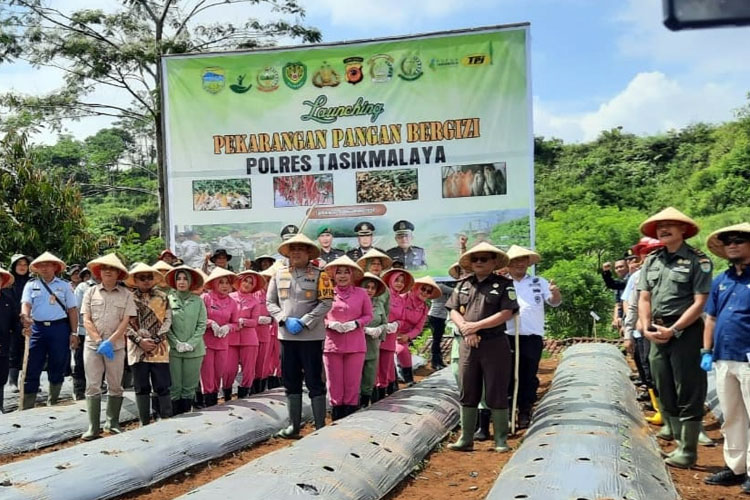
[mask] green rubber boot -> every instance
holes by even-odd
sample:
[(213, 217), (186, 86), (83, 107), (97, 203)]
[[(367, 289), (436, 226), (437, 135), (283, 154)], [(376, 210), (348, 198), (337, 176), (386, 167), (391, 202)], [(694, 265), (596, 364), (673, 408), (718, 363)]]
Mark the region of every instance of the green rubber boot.
[(123, 400), (123, 396), (108, 396), (106, 411), (106, 418), (104, 428), (104, 430), (113, 434), (119, 434), (123, 432), (119, 424), (119, 418)]
[(49, 384), (49, 392), (47, 402), (47, 406), (53, 406), (57, 404), (59, 399), (60, 391), (61, 393), (62, 384)]
[(661, 414), (663, 422), (663, 425), (659, 432), (656, 435), (657, 438), (666, 441), (672, 441), (674, 438), (672, 427), (672, 417), (662, 409)]
[(299, 433), (301, 425), (302, 401), (302, 394), (289, 394), (287, 398), (290, 425), (277, 433), (277, 437), (288, 439), (298, 439), (301, 437)]
[(474, 407), (466, 407), (462, 406), (460, 410), (461, 430), (461, 435), (458, 441), (448, 445), (448, 448), (455, 451), (473, 451), (473, 441), (478, 415), (478, 408)]
[(495, 444), (495, 452), (504, 453), (511, 450), (507, 442), (507, 436), (509, 428), (508, 419), (509, 413), (509, 409), (492, 409), (491, 412), (493, 427), (493, 433)]
[(717, 445), (705, 432), (702, 421), (701, 423), (700, 430), (698, 441), (698, 444), (702, 446), (709, 447), (713, 447)]
[(141, 426), (149, 425), (151, 419), (150, 410), (151, 404), (151, 400), (150, 395), (146, 394), (147, 395), (136, 395), (136, 402), (138, 413), (138, 415)]
[(94, 397), (86, 397), (87, 414), (89, 421), (89, 429), (80, 437), (85, 441), (89, 441), (100, 437), (101, 398), (101, 396), (96, 396)]
[(326, 398), (325, 394), (311, 398), (311, 404), (313, 413), (314, 421), (315, 426), (316, 430), (320, 429), (325, 426), (326, 410)]
[(31, 409), (35, 407), (37, 396), (37, 392), (25, 394), (22, 401), (21, 410)]
[(687, 469), (695, 465), (697, 461), (697, 454), (698, 438), (700, 431), (701, 425), (700, 421), (687, 421), (681, 423), (681, 432), (679, 441), (679, 447), (665, 459), (665, 463), (673, 467)]

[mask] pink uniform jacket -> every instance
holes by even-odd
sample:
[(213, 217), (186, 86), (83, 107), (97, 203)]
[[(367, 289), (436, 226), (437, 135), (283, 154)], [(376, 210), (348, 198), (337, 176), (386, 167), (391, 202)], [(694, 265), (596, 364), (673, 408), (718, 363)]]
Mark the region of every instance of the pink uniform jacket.
[(325, 318), (325, 324), (334, 321), (342, 323), (355, 320), (359, 326), (354, 330), (346, 333), (342, 333), (326, 328), (326, 336), (324, 344), (324, 352), (339, 353), (345, 353), (366, 352), (366, 341), (363, 327), (371, 321), (373, 316), (371, 300), (364, 289), (354, 286), (340, 287), (336, 286), (332, 306)]
[[(260, 314), (260, 306), (254, 293), (245, 293), (238, 291), (229, 294), (238, 305), (237, 328), (228, 334), (229, 346), (255, 346), (259, 345), (257, 330), (257, 321)], [(243, 327), (240, 327), (240, 319), (243, 319)]]
[[(252, 293), (258, 302), (258, 316), (266, 316), (271, 317), (266, 306), (266, 289), (262, 289)], [(271, 335), (271, 329), (273, 326), (273, 322), (266, 325), (257, 325), (256, 330), (258, 341), (261, 343), (265, 343), (269, 342)]]
[[(229, 338), (237, 328), (238, 312), (238, 306), (234, 299), (228, 295), (222, 297), (214, 291), (211, 291), (203, 294), (202, 298), (206, 307), (208, 320), (206, 330), (204, 334), (204, 341), (207, 348), (217, 350), (226, 350), (229, 344)], [(216, 322), (221, 326), (230, 325), (230, 332), (225, 338), (219, 338), (214, 335), (213, 329), (209, 325), (211, 320)]]

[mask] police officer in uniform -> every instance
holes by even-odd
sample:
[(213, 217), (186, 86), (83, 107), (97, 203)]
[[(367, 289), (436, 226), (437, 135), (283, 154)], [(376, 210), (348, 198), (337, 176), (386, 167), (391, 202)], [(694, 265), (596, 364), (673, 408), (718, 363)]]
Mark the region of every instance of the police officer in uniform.
[(403, 262), (406, 270), (413, 270), (426, 269), (427, 265), (425, 251), (423, 248), (412, 245), (413, 233), (415, 226), (410, 222), (406, 220), (400, 220), (395, 223), (393, 227), (397, 246), (390, 248), (387, 252), (388, 256), (395, 261)]
[(317, 238), (320, 249), (320, 259), (324, 261), (327, 264), (340, 257), (346, 254), (344, 251), (332, 247), (333, 243), (333, 236), (331, 226), (321, 226), (317, 232)]
[(478, 405), (482, 397), (482, 389), (485, 388), (485, 402), (490, 409), (494, 429), (495, 451), (506, 452), (510, 450), (507, 444), (508, 420), (508, 387), (511, 374), (510, 349), (504, 324), (519, 310), (512, 279), (497, 275), (493, 271), (508, 266), (508, 255), (492, 245), (483, 241), (466, 252), (459, 259), (460, 266), (474, 274), (463, 279), (458, 283), (446, 305), (451, 319), (464, 338), (459, 347), (459, 370), (461, 414), (461, 438), (455, 443), (448, 446), (455, 451), (472, 451), (478, 413)]
[(706, 374), (700, 368), (703, 327), (701, 316), (710, 291), (712, 278), (712, 262), (706, 255), (686, 244), (684, 240), (697, 234), (699, 230), (697, 223), (671, 206), (641, 223), (640, 230), (643, 235), (658, 239), (665, 246), (653, 252), (647, 257), (642, 267), (637, 288), (639, 292), (639, 317), (651, 346), (649, 357), (653, 379), (658, 392), (663, 417), (668, 418), (678, 446), (664, 461), (669, 465), (681, 468), (690, 468), (697, 461), (697, 448), (706, 393)]
[(357, 261), (372, 248), (374, 248), (382, 253), (386, 252), (379, 248), (372, 246), (373, 242), (373, 236), (375, 228), (373, 224), (366, 221), (364, 221), (357, 224), (354, 229), (358, 237), (358, 247), (348, 251), (346, 255), (356, 262)]
[(279, 437), (290, 439), (299, 438), (302, 409), (302, 387), (303, 379), (308, 389), (316, 430), (325, 425), (326, 405), (326, 388), (322, 378), (323, 368), (323, 343), (326, 335), (324, 318), (332, 306), (333, 294), (333, 284), (325, 272), (312, 265), (310, 261), (319, 257), (319, 250), (312, 240), (300, 233), (283, 242), (279, 247), (278, 252), (288, 259), (288, 265), (281, 266), (269, 281), (266, 300), (267, 309), (279, 325), (278, 335), (281, 345), (281, 360), (283, 381), (287, 397), (290, 421), (290, 426), (278, 433)]
[(26, 369), (22, 410), (33, 408), (39, 388), (40, 376), (46, 361), (49, 384), (48, 406), (57, 404), (66, 369), (69, 364), (70, 349), (76, 349), (79, 341), (77, 333), (78, 327), (77, 301), (69, 283), (55, 276), (66, 269), (65, 262), (48, 252), (44, 252), (30, 264), (31, 271), (38, 274), (39, 278), (29, 281), (24, 288), (21, 303), (21, 318), (24, 328), (24, 334), (30, 335), (29, 352)]
[[(296, 225), (292, 224), (288, 224), (281, 229), (280, 235), (282, 243), (293, 237), (299, 233), (299, 229)], [(283, 260), (284, 256), (278, 252), (271, 256), (274, 260)]]

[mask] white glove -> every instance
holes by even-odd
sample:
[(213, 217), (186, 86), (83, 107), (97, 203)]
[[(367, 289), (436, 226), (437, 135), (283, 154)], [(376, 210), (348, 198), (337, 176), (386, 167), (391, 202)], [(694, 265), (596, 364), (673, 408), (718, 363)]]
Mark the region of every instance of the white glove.
[(193, 346), (191, 344), (184, 342), (177, 342), (175, 348), (178, 352), (182, 353), (186, 352), (190, 352), (194, 350)]
[(213, 320), (208, 320), (208, 324), (212, 330), (215, 336), (216, 334), (217, 336), (218, 329), (220, 328), (217, 322)]
[(397, 321), (393, 321), (395, 322), (388, 323), (386, 331), (388, 334), (392, 334), (397, 332), (398, 328), (399, 325)]
[(365, 334), (373, 338), (377, 338), (380, 336), (381, 332), (381, 328), (379, 327), (365, 327), (364, 330)]
[(217, 333), (214, 334), (219, 338), (223, 338), (227, 336), (230, 331), (230, 327), (229, 325), (226, 325), (219, 327)]
[(342, 324), (341, 323), (342, 333), (347, 333), (356, 329), (358, 324), (354, 321), (349, 321)]
[(258, 319), (258, 324), (261, 325), (266, 325), (271, 324), (272, 320), (272, 317), (268, 316), (260, 316)]
[(341, 323), (337, 321), (333, 321), (328, 323), (327, 328), (336, 331), (340, 333), (344, 333), (343, 327), (342, 323)]

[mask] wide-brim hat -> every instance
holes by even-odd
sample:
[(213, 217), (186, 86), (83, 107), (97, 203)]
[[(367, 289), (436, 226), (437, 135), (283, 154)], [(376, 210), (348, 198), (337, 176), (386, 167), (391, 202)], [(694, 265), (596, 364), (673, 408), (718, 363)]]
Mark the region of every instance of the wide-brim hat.
[(218, 267), (215, 267), (204, 281), (204, 287), (207, 288), (212, 289), (214, 283), (218, 282), (218, 280), (225, 277), (229, 279), (231, 285), (233, 285), (237, 277), (235, 273), (226, 269)]
[(457, 280), (462, 276), (462, 269), (459, 263), (455, 262), (449, 267), (448, 272), (449, 276)]
[(517, 245), (513, 245), (508, 249), (507, 256), (510, 262), (511, 261), (518, 258), (527, 257), (529, 258), (529, 265), (535, 265), (541, 261), (541, 257), (538, 253), (524, 247)]
[(119, 273), (117, 279), (121, 281), (126, 279), (129, 275), (128, 270), (120, 260), (114, 253), (110, 253), (92, 260), (86, 265), (91, 271), (94, 277), (101, 281), (101, 266), (106, 265), (118, 269)]
[(165, 281), (169, 287), (176, 289), (176, 275), (180, 272), (188, 272), (191, 276), (190, 291), (194, 291), (203, 287), (204, 281), (203, 273), (196, 269), (186, 265), (185, 265), (175, 267), (168, 271), (165, 277)]
[(400, 269), (391, 269), (387, 271), (383, 274), (382, 279), (386, 285), (390, 288), (389, 285), (391, 277), (396, 273), (403, 273), (405, 276), (405, 286), (404, 290), (399, 293), (405, 293), (410, 291), (414, 284), (414, 277), (407, 270), (398, 268)]
[(27, 264), (30, 264), (34, 259), (31, 257), (27, 255), (19, 253), (12, 255), (10, 261), (9, 267), (12, 271), (13, 270), (15, 265), (19, 260), (23, 259), (27, 261)]
[(46, 262), (50, 262), (56, 265), (57, 269), (56, 274), (63, 272), (67, 267), (64, 261), (63, 261), (51, 253), (46, 251), (45, 252), (32, 261), (30, 263), (30, 270), (33, 272), (38, 273), (38, 264)]
[(471, 271), (471, 256), (480, 253), (491, 253), (496, 255), (496, 264), (495, 269), (500, 269), (505, 267), (509, 264), (509, 259), (507, 254), (498, 248), (491, 244), (486, 242), (481, 242), (476, 245), (462, 254), (459, 259), (459, 265), (464, 269)]
[(358, 283), (364, 275), (364, 271), (349, 257), (344, 255), (333, 260), (324, 267), (324, 270), (329, 276), (333, 280), (338, 267), (349, 267), (352, 271), (353, 282)]
[(391, 267), (393, 260), (386, 254), (374, 248), (372, 248), (356, 261), (356, 263), (363, 271), (367, 271), (367, 264), (370, 259), (377, 258), (381, 260), (383, 269), (387, 269)]
[(725, 233), (735, 232), (746, 233), (750, 239), (750, 223), (746, 222), (722, 228), (715, 231), (710, 234), (707, 240), (707, 246), (712, 253), (722, 258), (727, 259), (728, 257), (726, 253), (724, 243), (720, 240), (720, 236)]
[(225, 249), (217, 249), (210, 258), (209, 260), (213, 263), (215, 263), (215, 261), (218, 257), (223, 256), (228, 260), (226, 261), (231, 261), (233, 257), (232, 255), (228, 253)]
[(4, 288), (13, 284), (15, 280), (15, 278), (12, 273), (0, 267), (0, 288)]
[(169, 255), (176, 259), (178, 256), (169, 249), (166, 249), (159, 253), (158, 259), (161, 260), (166, 256)]
[(124, 282), (127, 287), (136, 288), (135, 275), (141, 273), (151, 273), (154, 277), (153, 286), (161, 286), (164, 282), (164, 277), (159, 270), (142, 262), (138, 262), (132, 266), (128, 276)]
[(265, 283), (265, 279), (262, 274), (252, 270), (246, 270), (237, 274), (233, 286), (235, 290), (239, 290), (241, 283), (246, 277), (251, 276), (254, 278), (254, 282), (253, 287), (249, 293), (252, 293), (262, 289)]
[(311, 260), (318, 258), (320, 255), (320, 251), (318, 247), (315, 243), (302, 233), (298, 233), (285, 241), (278, 247), (278, 252), (282, 255), (288, 258), (289, 256), (289, 249), (292, 244), (302, 244), (308, 246), (308, 259)]
[(442, 296), (442, 291), (432, 277), (428, 276), (424, 276), (415, 280), (413, 289), (417, 289), (423, 285), (431, 287), (432, 291), (428, 298), (433, 300), (438, 298)]
[(276, 262), (276, 258), (272, 256), (268, 255), (261, 255), (253, 260), (253, 264), (259, 265), (260, 262), (264, 260), (270, 260), (272, 264)]
[(374, 281), (376, 283), (377, 287), (375, 294), (376, 297), (381, 295), (386, 292), (387, 287), (385, 283), (381, 278), (374, 274), (369, 272), (365, 272), (359, 286), (362, 286), (365, 281), (370, 280)]
[(683, 237), (687, 239), (699, 233), (699, 225), (692, 219), (678, 210), (672, 207), (668, 207), (658, 213), (650, 217), (640, 225), (639, 229), (642, 234), (653, 238), (657, 238), (656, 226), (659, 222), (672, 221), (680, 222), (686, 224), (688, 227)]
[(154, 263), (151, 267), (159, 272), (163, 275), (166, 275), (170, 270), (174, 269), (174, 266), (162, 260), (158, 260), (158, 261)]

